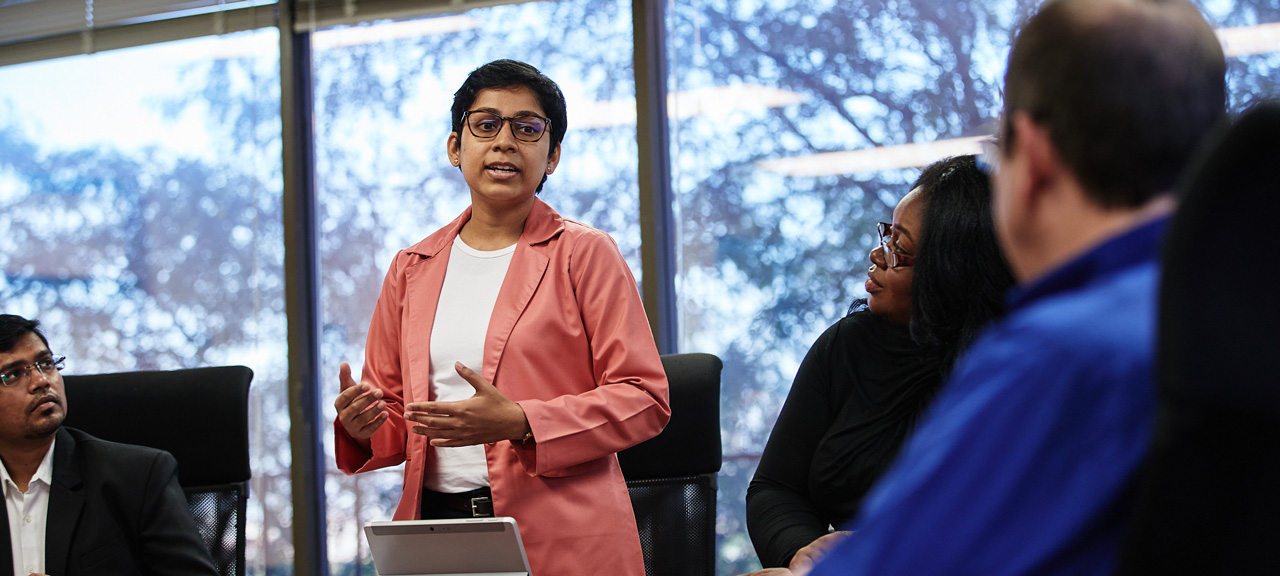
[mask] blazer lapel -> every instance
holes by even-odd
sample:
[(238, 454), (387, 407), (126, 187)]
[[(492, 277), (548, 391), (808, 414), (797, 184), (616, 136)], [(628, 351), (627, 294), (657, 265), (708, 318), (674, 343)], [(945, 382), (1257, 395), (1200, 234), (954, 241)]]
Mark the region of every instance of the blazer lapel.
[[(80, 466), (75, 456), (76, 444), (71, 435), (63, 429), (59, 429), (54, 451), (53, 477), (46, 523), (45, 566), (47, 573), (57, 575), (66, 574), (72, 538), (82, 510), (84, 499)], [(11, 554), (9, 564), (12, 564)]]
[[(429, 401), (430, 379), (430, 337), (453, 242), (462, 227), (470, 218), (472, 210), (469, 205), (454, 221), (444, 228), (408, 249), (408, 253), (420, 255), (423, 259), (410, 265), (405, 269), (404, 309), (402, 326), (410, 328), (413, 332), (407, 337), (402, 330), (401, 337), (409, 340), (401, 344), (407, 366), (405, 371), (402, 394), (405, 403)], [(410, 434), (410, 445), (425, 438)]]
[(540, 199), (535, 198), (534, 205), (526, 221), (525, 229), (518, 243), (496, 301), (486, 334), (482, 376), (491, 382), (495, 382), (497, 368), (517, 320), (523, 315), (542, 280), (548, 267), (549, 257), (543, 253), (547, 241), (556, 236), (563, 230), (563, 224), (558, 214)]
[(427, 401), (430, 387), (430, 338), (426, 336), (431, 333), (449, 258), (449, 252), (445, 250), (435, 257), (413, 265), (406, 270), (405, 319), (403, 326), (411, 327), (414, 333), (406, 336), (402, 331), (402, 338), (411, 339), (402, 346), (407, 352), (408, 376), (403, 389), (405, 403)]
[(521, 317), (536, 291), (546, 271), (549, 260), (546, 256), (525, 245), (519, 245), (513, 257), (493, 310), (486, 336), (483, 375), (489, 382), (494, 382), (497, 367), (517, 320)]

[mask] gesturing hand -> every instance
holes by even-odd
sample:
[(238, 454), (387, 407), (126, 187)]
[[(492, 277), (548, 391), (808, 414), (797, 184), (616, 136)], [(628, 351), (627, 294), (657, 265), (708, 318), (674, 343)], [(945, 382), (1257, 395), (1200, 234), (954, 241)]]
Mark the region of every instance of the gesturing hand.
[(412, 428), (413, 432), (429, 437), (431, 445), (443, 447), (467, 446), (523, 438), (530, 429), (523, 409), (500, 392), (487, 380), (458, 361), (455, 365), (456, 372), (475, 388), (475, 395), (465, 400), (450, 402), (418, 402), (407, 404), (405, 418), (420, 425)]
[(363, 383), (358, 384), (352, 379), (350, 366), (344, 362), (340, 364), (340, 393), (334, 403), (339, 419), (347, 434), (363, 444), (368, 445), (368, 440), (372, 435), (389, 417), (386, 402), (381, 400), (383, 394), (382, 390)]

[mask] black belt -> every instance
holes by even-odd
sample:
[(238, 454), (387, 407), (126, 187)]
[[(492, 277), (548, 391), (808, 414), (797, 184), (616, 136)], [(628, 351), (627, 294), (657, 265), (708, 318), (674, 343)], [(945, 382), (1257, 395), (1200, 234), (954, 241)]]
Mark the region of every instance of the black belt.
[(490, 488), (486, 487), (462, 493), (445, 493), (433, 491), (424, 488), (422, 493), (424, 505), (432, 505), (452, 509), (474, 517), (493, 517), (494, 515)]

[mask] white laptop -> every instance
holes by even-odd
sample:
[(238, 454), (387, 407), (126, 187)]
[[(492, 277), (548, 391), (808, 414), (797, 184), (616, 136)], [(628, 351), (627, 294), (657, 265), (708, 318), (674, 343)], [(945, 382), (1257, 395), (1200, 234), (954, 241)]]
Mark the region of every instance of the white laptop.
[(507, 517), (447, 520), (417, 520), (370, 522), (364, 526), (378, 576), (529, 576), (530, 569), (515, 519)]

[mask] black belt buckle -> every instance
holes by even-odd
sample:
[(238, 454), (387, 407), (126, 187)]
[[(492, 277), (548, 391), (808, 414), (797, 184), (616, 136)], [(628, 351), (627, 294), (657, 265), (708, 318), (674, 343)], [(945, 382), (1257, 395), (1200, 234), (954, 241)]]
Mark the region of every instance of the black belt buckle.
[(474, 497), (470, 499), (472, 517), (491, 517), (494, 515), (492, 501), (491, 497), (487, 496), (482, 496), (478, 497)]

